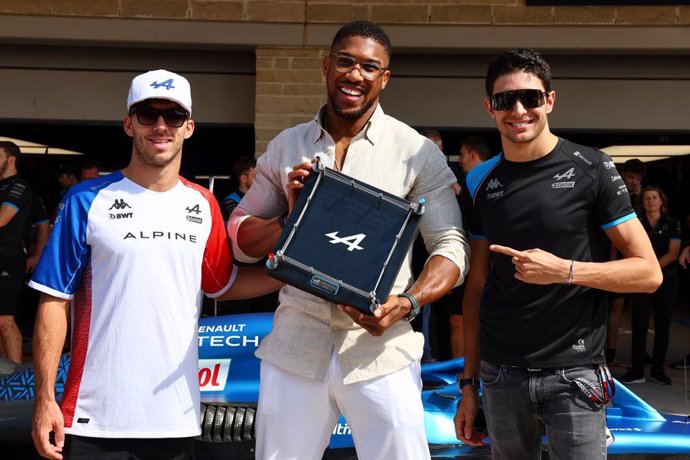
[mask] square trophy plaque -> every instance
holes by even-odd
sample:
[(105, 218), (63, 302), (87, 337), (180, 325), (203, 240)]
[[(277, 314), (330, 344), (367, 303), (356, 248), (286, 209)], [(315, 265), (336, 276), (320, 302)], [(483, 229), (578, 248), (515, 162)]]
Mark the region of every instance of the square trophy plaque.
[(324, 166), (318, 156), (307, 179), (273, 253), (269, 255), (266, 265), (268, 275), (331, 302), (350, 305), (370, 315), (388, 297), (406, 254), (413, 242), (425, 207), (423, 198), (416, 203), (398, 197)]

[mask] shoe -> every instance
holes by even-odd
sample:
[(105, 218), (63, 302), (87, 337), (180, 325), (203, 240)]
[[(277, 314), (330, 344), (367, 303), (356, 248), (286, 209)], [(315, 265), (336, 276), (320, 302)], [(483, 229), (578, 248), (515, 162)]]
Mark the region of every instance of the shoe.
[(643, 371), (630, 370), (620, 378), (620, 382), (624, 384), (635, 384), (642, 383), (646, 382)]
[(644, 354), (644, 363), (647, 364), (652, 364), (653, 362), (652, 358), (646, 351)]
[(671, 366), (674, 369), (686, 369), (690, 368), (690, 354), (672, 363)]
[(662, 370), (659, 369), (655, 370), (651, 370), (649, 380), (656, 383), (663, 385), (671, 385), (672, 381)]
[(607, 348), (605, 351), (605, 357), (607, 365), (610, 365), (616, 362), (616, 350), (613, 348)]

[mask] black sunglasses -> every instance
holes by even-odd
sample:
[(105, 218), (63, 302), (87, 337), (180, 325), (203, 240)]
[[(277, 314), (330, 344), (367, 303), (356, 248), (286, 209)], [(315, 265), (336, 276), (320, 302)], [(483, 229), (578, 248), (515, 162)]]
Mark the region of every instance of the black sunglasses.
[(524, 108), (531, 109), (540, 107), (547, 101), (548, 93), (544, 91), (536, 89), (526, 89), (522, 90), (507, 91), (494, 94), (490, 99), (492, 109), (499, 111), (508, 111), (512, 109), (517, 101), (519, 99)]
[(139, 123), (143, 125), (152, 125), (156, 123), (161, 115), (168, 126), (177, 128), (181, 127), (190, 116), (189, 112), (178, 108), (157, 109), (148, 105), (134, 106), (130, 111), (130, 115), (135, 114)]
[(377, 79), (384, 71), (388, 70), (388, 67), (384, 67), (375, 62), (369, 61), (360, 61), (351, 56), (339, 53), (335, 53), (330, 56), (334, 58), (335, 67), (338, 72), (347, 73), (353, 70), (358, 65), (360, 73), (364, 79), (371, 80)]

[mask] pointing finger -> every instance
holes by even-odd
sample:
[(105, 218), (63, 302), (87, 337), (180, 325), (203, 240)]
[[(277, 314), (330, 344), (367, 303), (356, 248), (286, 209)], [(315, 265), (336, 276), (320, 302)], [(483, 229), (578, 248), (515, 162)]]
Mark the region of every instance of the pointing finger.
[(515, 257), (523, 257), (524, 253), (522, 251), (518, 251), (509, 247), (494, 244), (490, 245), (489, 249), (494, 252), (501, 253), (508, 256)]

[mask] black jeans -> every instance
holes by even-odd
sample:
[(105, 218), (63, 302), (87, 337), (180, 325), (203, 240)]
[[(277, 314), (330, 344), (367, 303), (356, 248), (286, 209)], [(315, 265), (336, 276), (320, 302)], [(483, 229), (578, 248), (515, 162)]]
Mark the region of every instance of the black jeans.
[(650, 314), (654, 310), (654, 345), (652, 357), (652, 369), (662, 369), (665, 361), (668, 348), (672, 315), (677, 301), (678, 291), (678, 275), (665, 276), (664, 281), (655, 293), (647, 294), (637, 294), (633, 296), (632, 321), (632, 344), (631, 359), (633, 371), (644, 371), (644, 356), (646, 345), (646, 340)]

